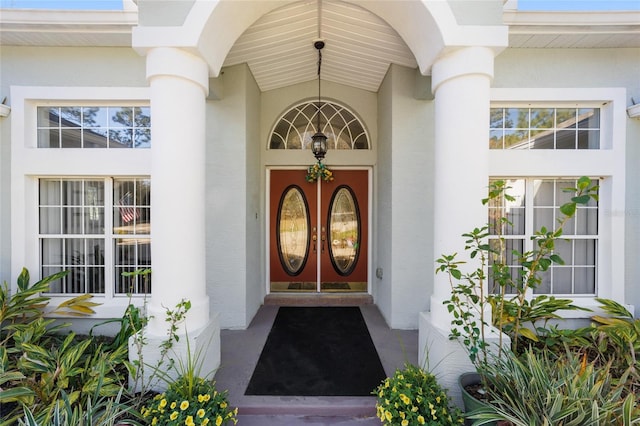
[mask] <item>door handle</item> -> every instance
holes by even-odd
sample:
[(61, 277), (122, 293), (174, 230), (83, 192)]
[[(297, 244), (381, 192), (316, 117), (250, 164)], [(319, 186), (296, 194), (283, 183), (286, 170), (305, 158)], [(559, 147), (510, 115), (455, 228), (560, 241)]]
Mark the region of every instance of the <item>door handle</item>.
[(321, 232), (321, 252), (324, 253), (324, 244), (326, 240), (326, 228), (323, 226), (322, 225)]
[(313, 252), (316, 253), (317, 251), (316, 247), (317, 239), (317, 230), (314, 226), (312, 233), (313, 232), (312, 238), (313, 246)]

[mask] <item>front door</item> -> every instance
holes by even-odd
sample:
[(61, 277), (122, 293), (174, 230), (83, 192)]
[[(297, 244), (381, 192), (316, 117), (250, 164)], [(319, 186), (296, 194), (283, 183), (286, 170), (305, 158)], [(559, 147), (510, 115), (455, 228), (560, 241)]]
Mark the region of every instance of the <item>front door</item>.
[(306, 172), (301, 170), (275, 170), (271, 172), (270, 195), (270, 292), (367, 292), (368, 224), (368, 170), (335, 170), (333, 181), (309, 183), (305, 180)]

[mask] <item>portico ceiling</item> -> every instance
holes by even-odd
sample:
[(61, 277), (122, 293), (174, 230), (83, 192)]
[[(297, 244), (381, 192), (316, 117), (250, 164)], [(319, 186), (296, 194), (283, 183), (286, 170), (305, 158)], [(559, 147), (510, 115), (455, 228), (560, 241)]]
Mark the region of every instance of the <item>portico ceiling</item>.
[(418, 67), (414, 56), (397, 32), (377, 16), (357, 6), (337, 1), (324, 0), (295, 3), (267, 14), (252, 25), (236, 42), (225, 60), (225, 66), (247, 63), (262, 91), (311, 80), (317, 78), (317, 52), (312, 43), (317, 38), (325, 40), (325, 47), (322, 51), (322, 79), (376, 92), (390, 64), (397, 64), (412, 68)]

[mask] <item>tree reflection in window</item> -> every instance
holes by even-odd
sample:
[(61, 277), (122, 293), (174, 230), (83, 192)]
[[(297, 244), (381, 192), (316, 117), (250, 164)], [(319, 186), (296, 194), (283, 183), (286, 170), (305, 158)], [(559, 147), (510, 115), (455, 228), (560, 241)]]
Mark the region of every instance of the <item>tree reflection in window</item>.
[(146, 106), (81, 106), (59, 107), (37, 107), (37, 126), (38, 138), (37, 147), (42, 148), (149, 148), (151, 144), (150, 121), (150, 108)]

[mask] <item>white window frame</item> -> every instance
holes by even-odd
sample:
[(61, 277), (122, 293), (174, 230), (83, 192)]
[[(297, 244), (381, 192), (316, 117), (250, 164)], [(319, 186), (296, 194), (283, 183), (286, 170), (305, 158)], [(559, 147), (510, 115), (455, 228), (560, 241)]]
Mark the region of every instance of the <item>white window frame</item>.
[[(491, 107), (514, 106), (549, 107), (598, 106), (601, 111), (601, 125), (600, 150), (489, 150), (489, 178), (575, 178), (586, 176), (600, 179), (598, 227), (599, 233), (597, 255), (597, 296), (571, 296), (576, 304), (592, 309), (599, 306), (596, 297), (612, 299), (625, 304), (625, 236), (624, 227), (625, 193), (626, 95), (625, 88), (493, 88), (491, 92)], [(575, 311), (563, 312), (564, 318), (576, 318), (589, 317), (594, 313)]]
[[(110, 150), (73, 148), (61, 149), (47, 149), (37, 148), (37, 106), (95, 105), (120, 106), (150, 105), (149, 87), (77, 87), (11, 86), (12, 107), (11, 122), (11, 222), (12, 226), (11, 241), (11, 277), (17, 277), (24, 266), (29, 270), (32, 283), (40, 279), (40, 261), (38, 231), (38, 199), (39, 179), (45, 177), (72, 178), (98, 178), (111, 177), (122, 178), (147, 177), (151, 175), (151, 149), (114, 149)], [(120, 317), (130, 302), (141, 307), (151, 295), (136, 295), (131, 298), (106, 295), (95, 295), (92, 301), (100, 303), (91, 319)], [(73, 296), (51, 294), (50, 308)]]

